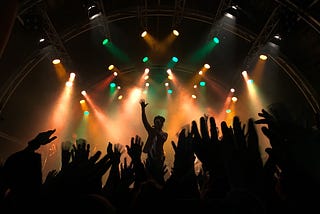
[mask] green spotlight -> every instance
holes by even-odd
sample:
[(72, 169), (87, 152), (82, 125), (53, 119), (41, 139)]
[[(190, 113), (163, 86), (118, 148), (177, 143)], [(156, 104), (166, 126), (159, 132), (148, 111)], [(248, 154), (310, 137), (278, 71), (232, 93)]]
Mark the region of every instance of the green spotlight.
[(173, 58), (172, 56), (172, 61), (176, 63), (178, 62), (178, 58), (174, 56)]
[(110, 87), (113, 88), (117, 87), (116, 86), (116, 84), (112, 82), (111, 84), (110, 82)]
[(203, 81), (202, 81), (198, 84), (203, 87), (207, 84)]
[(214, 37), (213, 40), (214, 43), (219, 44), (220, 41), (218, 37)]
[(89, 115), (89, 111), (84, 111), (84, 115)]
[(105, 38), (102, 43), (105, 47), (109, 41), (109, 39), (107, 38)]
[(147, 56), (142, 59), (142, 60), (144, 63), (148, 61), (149, 59)]
[(173, 92), (173, 90), (171, 89), (169, 89), (167, 90), (168, 94), (172, 94)]

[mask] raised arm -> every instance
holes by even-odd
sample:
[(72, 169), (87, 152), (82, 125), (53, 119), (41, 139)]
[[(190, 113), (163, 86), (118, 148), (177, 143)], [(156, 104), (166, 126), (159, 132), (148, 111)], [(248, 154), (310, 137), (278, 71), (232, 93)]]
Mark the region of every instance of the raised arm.
[(148, 121), (146, 114), (145, 109), (148, 104), (147, 102), (146, 104), (144, 99), (141, 99), (140, 102), (141, 107), (142, 119), (143, 124), (146, 130), (149, 132), (153, 129), (152, 128), (149, 122)]

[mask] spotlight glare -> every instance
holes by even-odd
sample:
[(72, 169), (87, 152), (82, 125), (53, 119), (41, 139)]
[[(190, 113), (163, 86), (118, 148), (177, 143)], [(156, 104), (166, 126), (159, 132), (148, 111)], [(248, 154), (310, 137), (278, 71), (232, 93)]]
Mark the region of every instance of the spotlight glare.
[(121, 95), (120, 95), (118, 96), (118, 100), (120, 100), (124, 97)]
[(201, 69), (199, 72), (199, 75), (202, 75), (203, 73), (203, 71)]
[(108, 43), (109, 41), (109, 39), (108, 38), (105, 38), (102, 43), (105, 47)]
[(232, 97), (232, 101), (235, 102), (239, 99), (236, 97)]
[(53, 59), (52, 62), (54, 64), (59, 64), (61, 62), (60, 59)]
[(144, 63), (148, 61), (149, 59), (147, 56), (142, 59), (142, 60)]
[(168, 79), (171, 80), (173, 80), (173, 76), (172, 75), (168, 75)]
[(84, 104), (85, 102), (86, 101), (82, 99), (81, 101), (80, 99), (80, 104)]
[(190, 96), (194, 99), (198, 98), (197, 97), (197, 96), (193, 94), (193, 95)]
[(234, 93), (236, 91), (234, 90), (236, 89), (232, 88), (231, 87), (230, 92)]
[(210, 65), (206, 63), (205, 65), (204, 63), (204, 67), (207, 69), (210, 69)]
[(197, 87), (196, 83), (193, 87), (193, 88), (197, 88)]
[(114, 64), (113, 66), (112, 64), (108, 66), (108, 68), (110, 71), (114, 69)]
[(110, 86), (112, 88), (116, 87), (116, 85), (113, 81), (112, 83), (111, 81)]
[(168, 87), (169, 85), (168, 81), (167, 83), (166, 81), (165, 86)]
[(172, 56), (172, 61), (176, 63), (178, 62), (178, 58), (174, 56), (173, 58)]
[(198, 84), (203, 87), (207, 84), (203, 81), (202, 81)]
[(172, 94), (173, 92), (173, 90), (171, 89), (169, 89), (167, 90), (168, 94)]
[(149, 73), (150, 69), (149, 68), (145, 68), (144, 73), (147, 74)]
[(145, 84), (146, 87), (149, 87), (150, 85), (147, 81)]
[(226, 113), (230, 114), (228, 113), (231, 113), (231, 109), (227, 109), (226, 112)]
[(242, 70), (242, 75), (245, 76), (249, 75), (246, 73), (248, 72), (244, 70), (243, 72)]
[(84, 111), (84, 115), (89, 115), (89, 111)]
[(81, 91), (81, 94), (84, 96), (87, 94), (86, 91), (82, 90), (84, 91)]
[(169, 69), (167, 69), (166, 73), (167, 71), (167, 74), (172, 75), (172, 71), (169, 67)]
[(259, 56), (260, 59), (265, 61), (265, 59), (266, 61), (268, 57), (266, 55), (262, 54)]
[(141, 36), (142, 38), (146, 36), (147, 35), (147, 31), (143, 31), (141, 34)]
[(73, 83), (71, 81), (67, 81), (66, 83), (66, 87), (70, 87), (68, 88), (72, 87)]
[(114, 72), (113, 75), (116, 76), (119, 74), (116, 72)]
[(70, 73), (69, 80), (71, 82), (73, 82), (75, 78), (76, 74), (75, 76), (75, 73)]
[(213, 40), (214, 43), (219, 44), (220, 41), (218, 37), (214, 37)]
[(149, 76), (147, 74), (144, 78), (145, 80), (149, 79)]
[(179, 36), (179, 32), (176, 30), (174, 30), (172, 31), (175, 36)]

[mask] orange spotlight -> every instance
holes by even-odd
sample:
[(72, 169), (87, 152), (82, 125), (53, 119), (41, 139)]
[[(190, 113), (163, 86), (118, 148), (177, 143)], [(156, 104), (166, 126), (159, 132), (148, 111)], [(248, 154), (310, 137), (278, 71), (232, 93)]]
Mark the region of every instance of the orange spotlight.
[(114, 69), (114, 64), (113, 66), (112, 64), (108, 66), (108, 70), (110, 70), (110, 71)]
[(143, 38), (147, 35), (147, 31), (143, 31), (141, 34), (142, 39)]
[(262, 60), (267, 60), (268, 57), (266, 55), (262, 54), (258, 57)]
[(173, 29), (175, 30), (172, 31), (175, 36), (179, 36), (179, 34), (178, 30)]
[(71, 82), (73, 82), (75, 78), (76, 74), (75, 76), (75, 73), (70, 73), (69, 80)]
[(210, 69), (210, 65), (206, 63), (205, 65), (204, 63), (204, 68), (209, 69)]
[(73, 83), (71, 81), (67, 81), (66, 83), (66, 87), (72, 87)]
[(56, 64), (60, 64), (61, 60), (60, 62), (60, 59), (56, 58), (57, 59), (53, 59), (52, 62), (52, 63), (56, 65)]

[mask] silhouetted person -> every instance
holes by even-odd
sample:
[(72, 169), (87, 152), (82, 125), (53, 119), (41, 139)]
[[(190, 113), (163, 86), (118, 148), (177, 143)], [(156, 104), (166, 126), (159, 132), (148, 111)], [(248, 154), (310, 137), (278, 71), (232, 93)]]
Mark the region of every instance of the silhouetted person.
[(164, 153), (163, 146), (168, 137), (168, 133), (162, 130), (165, 120), (165, 118), (159, 115), (155, 116), (154, 119), (152, 127), (148, 121), (146, 114), (145, 109), (148, 104), (144, 102), (146, 101), (142, 99), (140, 100), (142, 117), (143, 124), (148, 133), (147, 141), (146, 142), (144, 147), (143, 148), (143, 152), (148, 154), (148, 156), (153, 156), (153, 158), (158, 158), (163, 159), (164, 157)]

